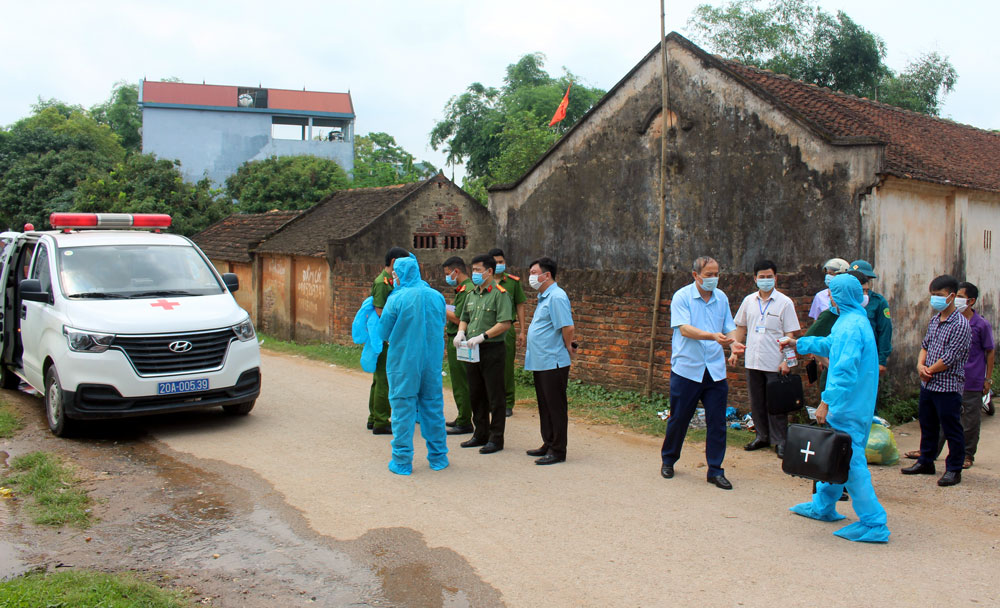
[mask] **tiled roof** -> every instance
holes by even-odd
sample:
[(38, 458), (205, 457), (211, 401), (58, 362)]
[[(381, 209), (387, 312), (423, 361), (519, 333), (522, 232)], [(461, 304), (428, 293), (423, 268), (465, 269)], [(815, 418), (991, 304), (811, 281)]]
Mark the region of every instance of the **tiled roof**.
[(250, 250), (265, 238), (302, 213), (302, 211), (293, 210), (291, 211), (274, 211), (256, 214), (233, 214), (207, 228), (192, 239), (210, 259), (238, 262), (251, 262)]
[(383, 187), (344, 190), (333, 193), (258, 245), (255, 251), (262, 252), (319, 257), (326, 255), (327, 244), (332, 240), (349, 238), (366, 227), (382, 214), (430, 181), (444, 177), (439, 175), (424, 181)]
[(732, 61), (719, 60), (730, 72), (749, 86), (808, 123), (835, 143), (861, 143), (865, 139), (885, 144), (884, 163), (881, 172), (900, 177), (989, 191), (1000, 191), (1000, 134), (819, 87)]

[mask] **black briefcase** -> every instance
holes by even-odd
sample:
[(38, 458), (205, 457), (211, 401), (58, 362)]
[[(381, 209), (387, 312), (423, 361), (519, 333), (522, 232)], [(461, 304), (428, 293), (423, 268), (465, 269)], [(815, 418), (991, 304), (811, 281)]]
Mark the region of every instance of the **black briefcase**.
[(847, 433), (830, 428), (798, 424), (791, 424), (788, 428), (786, 444), (782, 464), (782, 470), (789, 475), (807, 478), (812, 480), (838, 484), (847, 482), (852, 454), (851, 436)]
[(787, 414), (801, 409), (804, 405), (804, 396), (803, 387), (800, 374), (791, 374), (785, 375), (778, 374), (769, 379), (766, 384), (766, 406), (768, 413), (776, 415)]

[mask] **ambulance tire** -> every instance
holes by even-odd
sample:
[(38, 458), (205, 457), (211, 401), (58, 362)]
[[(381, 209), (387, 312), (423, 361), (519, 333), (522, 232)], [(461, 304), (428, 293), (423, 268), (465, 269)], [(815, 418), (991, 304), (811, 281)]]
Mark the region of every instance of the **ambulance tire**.
[(232, 415), (244, 416), (250, 413), (255, 405), (255, 400), (237, 404), (222, 406), (225, 413)]
[(76, 423), (66, 417), (63, 400), (65, 395), (60, 383), (57, 372), (54, 366), (50, 366), (45, 375), (44, 388), (45, 386), (44, 400), (46, 417), (50, 431), (58, 437), (66, 437), (71, 435)]
[(10, 390), (15, 390), (19, 387), (21, 380), (19, 376), (18, 376), (6, 366), (3, 366), (2, 371), (2, 379), (0, 379), (0, 388)]

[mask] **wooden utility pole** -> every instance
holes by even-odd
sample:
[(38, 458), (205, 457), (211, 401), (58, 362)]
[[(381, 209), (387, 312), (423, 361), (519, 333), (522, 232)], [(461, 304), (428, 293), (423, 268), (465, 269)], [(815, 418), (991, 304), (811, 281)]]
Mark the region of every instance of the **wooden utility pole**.
[(661, 36), (660, 44), (661, 68), (661, 155), (659, 189), (659, 234), (657, 256), (655, 291), (648, 358), (647, 378), (644, 394), (650, 396), (652, 391), (654, 368), (654, 358), (659, 318), (659, 311), (662, 292), (664, 248), (666, 221), (666, 202), (668, 171), (668, 155), (667, 134), (670, 124), (668, 70), (665, 18), (665, 0), (660, 0), (660, 14)]

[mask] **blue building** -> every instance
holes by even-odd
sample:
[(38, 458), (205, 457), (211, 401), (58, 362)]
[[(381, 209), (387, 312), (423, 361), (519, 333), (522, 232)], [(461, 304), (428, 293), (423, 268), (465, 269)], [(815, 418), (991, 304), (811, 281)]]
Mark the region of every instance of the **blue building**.
[(182, 173), (187, 181), (195, 182), (207, 175), (217, 185), (222, 185), (245, 161), (265, 159), (272, 156), (311, 155), (334, 160), (350, 174), (353, 169), (355, 115), (350, 93), (337, 93), (150, 81), (142, 81), (140, 93), (143, 121), (142, 151), (162, 158), (180, 160)]

